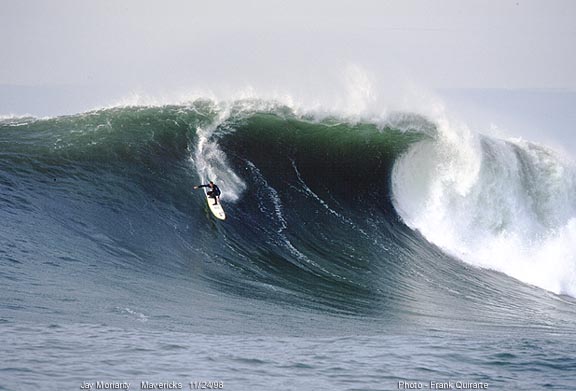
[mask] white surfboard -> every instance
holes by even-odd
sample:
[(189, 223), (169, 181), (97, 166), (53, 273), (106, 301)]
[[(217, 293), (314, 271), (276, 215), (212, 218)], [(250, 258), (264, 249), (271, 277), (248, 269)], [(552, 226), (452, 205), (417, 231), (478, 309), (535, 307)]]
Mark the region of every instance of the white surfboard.
[(218, 204), (214, 205), (215, 200), (207, 195), (207, 191), (205, 191), (207, 200), (207, 202), (212, 213), (215, 217), (221, 220), (225, 220), (226, 216), (221, 204), (220, 200), (218, 200)]

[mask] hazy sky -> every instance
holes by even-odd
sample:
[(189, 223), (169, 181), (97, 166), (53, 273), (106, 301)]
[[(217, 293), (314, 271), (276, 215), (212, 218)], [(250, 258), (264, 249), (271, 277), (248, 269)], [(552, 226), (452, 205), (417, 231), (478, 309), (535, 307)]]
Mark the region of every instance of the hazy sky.
[(269, 80), (313, 78), (349, 63), (359, 64), (377, 73), (400, 73), (435, 88), (470, 87), (493, 88), (551, 88), (576, 89), (576, 1), (527, 1), (523, 0), (465, 1), (460, 0), (384, 1), (341, 0), (301, 1), (221, 1), (168, 0), (164, 1), (124, 0), (0, 0), (0, 36), (2, 40), (2, 60), (0, 64), (0, 85), (118, 85), (142, 88), (228, 81), (235, 82), (261, 78)]
[(440, 92), (450, 109), (457, 111), (473, 128), (481, 130), (495, 125), (510, 129), (510, 133), (567, 147), (576, 157), (576, 114), (573, 109), (576, 96), (576, 0), (482, 0), (400, 0), (396, 1), (330, 0), (162, 0), (0, 0), (1, 59), (0, 64), (0, 114), (54, 115), (75, 113), (120, 102), (131, 102), (131, 95), (159, 98), (159, 102), (179, 102), (207, 91), (228, 100), (228, 92), (253, 88), (258, 96), (263, 91), (279, 91), (304, 104), (318, 101), (331, 107), (352, 109), (372, 94), (377, 94), (376, 111), (402, 101), (410, 104), (395, 109), (419, 111), (418, 96), (423, 91)]

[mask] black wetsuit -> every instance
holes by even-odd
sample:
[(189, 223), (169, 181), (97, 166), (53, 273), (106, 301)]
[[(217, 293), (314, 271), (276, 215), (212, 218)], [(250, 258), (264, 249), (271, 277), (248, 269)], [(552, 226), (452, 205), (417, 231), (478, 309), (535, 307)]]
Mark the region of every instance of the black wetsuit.
[[(216, 184), (214, 184), (212, 190), (207, 192), (207, 195), (211, 198), (215, 199), (215, 205), (217, 202), (217, 198), (215, 197), (219, 197), (221, 193), (220, 189), (219, 188)], [(198, 186), (198, 188), (202, 188), (206, 187), (210, 188), (210, 185), (208, 184), (204, 184), (206, 185), (202, 185)]]

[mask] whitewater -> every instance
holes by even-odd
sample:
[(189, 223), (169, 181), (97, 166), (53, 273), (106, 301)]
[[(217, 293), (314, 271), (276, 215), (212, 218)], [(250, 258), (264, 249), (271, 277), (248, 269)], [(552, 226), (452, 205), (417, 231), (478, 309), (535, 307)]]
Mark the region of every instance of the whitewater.
[[(485, 134), (439, 112), (375, 109), (368, 85), (359, 82), (361, 94), (329, 110), (290, 99), (246, 98), (219, 100), (210, 95), (175, 104), (123, 104), (77, 114), (45, 118), (9, 116), (0, 118), (0, 281), (2, 288), (0, 311), (0, 342), (5, 353), (0, 361), (0, 390), (43, 389), (76, 389), (86, 382), (180, 382), (188, 390), (201, 381), (233, 390), (295, 389), (394, 390), (409, 382), (430, 386), (430, 382), (488, 383), (490, 389), (570, 389), (575, 387), (574, 333), (576, 324), (576, 174), (574, 161), (547, 146), (521, 139)], [(220, 186), (227, 221), (215, 221), (202, 194), (191, 189), (207, 179)]]
[(576, 231), (575, 208), (576, 176), (574, 162), (546, 147), (521, 140), (502, 140), (471, 133), (465, 129), (458, 134), (446, 127), (438, 132), (438, 139), (418, 143), (402, 156), (395, 166), (392, 180), (396, 209), (408, 225), (420, 231), (431, 242), (470, 264), (499, 271), (523, 281), (557, 293), (576, 296)]

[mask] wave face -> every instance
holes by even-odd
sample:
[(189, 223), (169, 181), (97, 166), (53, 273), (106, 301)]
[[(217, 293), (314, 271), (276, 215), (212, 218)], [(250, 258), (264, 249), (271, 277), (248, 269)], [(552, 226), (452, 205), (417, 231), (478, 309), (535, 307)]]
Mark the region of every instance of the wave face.
[[(267, 306), (254, 321), (254, 326), (273, 308), (296, 308), (346, 319), (365, 319), (362, 327), (375, 333), (383, 324), (451, 327), (551, 326), (574, 325), (572, 298), (551, 295), (539, 289), (576, 296), (574, 167), (544, 148), (524, 142), (512, 142), (450, 130), (444, 123), (436, 124), (418, 115), (396, 113), (377, 123), (334, 116), (319, 118), (271, 102), (239, 101), (223, 105), (201, 99), (185, 106), (115, 108), (50, 119), (21, 118), (3, 119), (0, 128), (0, 212), (4, 224), (2, 257), (7, 261), (4, 278), (14, 295), (13, 310), (27, 308), (30, 317), (41, 308), (52, 308), (49, 316), (65, 316), (78, 301), (77, 315), (100, 317), (120, 315), (143, 321), (161, 321), (175, 312), (186, 327), (218, 327), (230, 333), (236, 327), (230, 322), (193, 322), (198, 309), (239, 313), (255, 303)], [(229, 218), (223, 223), (213, 221), (202, 193), (192, 186), (213, 179), (223, 191), (222, 202)], [(121, 295), (133, 298), (111, 308), (94, 303), (91, 315), (79, 308), (88, 301)], [(23, 281), (37, 283), (29, 285), (28, 298), (16, 286)], [(215, 305), (214, 293), (224, 294), (229, 300)], [(27, 307), (17, 300), (35, 302)], [(65, 292), (56, 291), (56, 286), (66, 286)], [(329, 331), (331, 319), (322, 328)]]

